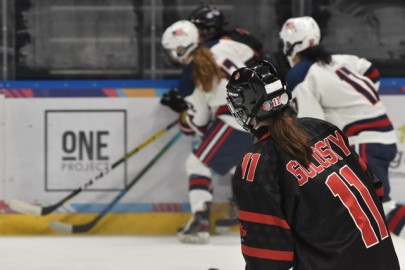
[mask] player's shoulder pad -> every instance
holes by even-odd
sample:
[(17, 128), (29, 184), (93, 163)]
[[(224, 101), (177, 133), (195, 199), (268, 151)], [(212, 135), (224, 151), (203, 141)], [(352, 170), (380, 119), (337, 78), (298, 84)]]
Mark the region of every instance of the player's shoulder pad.
[(203, 43), (204, 47), (210, 48), (218, 44), (219, 42), (219, 40), (217, 39), (211, 39), (213, 40), (209, 40)]
[(300, 126), (306, 130), (311, 139), (320, 140), (318, 139), (325, 136), (325, 134), (334, 133), (337, 131), (343, 135), (344, 136), (342, 131), (335, 125), (327, 121), (320, 119), (308, 117), (302, 117), (298, 118), (295, 118), (295, 120)]
[(300, 62), (291, 69), (288, 72), (286, 76), (286, 87), (288, 91), (293, 91), (296, 86), (302, 82), (303, 82), (310, 68), (315, 62), (315, 61), (307, 59), (305, 59)]

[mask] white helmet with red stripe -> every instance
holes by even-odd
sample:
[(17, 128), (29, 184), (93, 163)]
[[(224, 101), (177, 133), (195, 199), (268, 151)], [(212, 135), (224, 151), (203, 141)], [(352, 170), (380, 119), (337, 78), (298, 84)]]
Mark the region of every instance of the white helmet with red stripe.
[(283, 45), (283, 52), (287, 57), (289, 61), (291, 66), (293, 66), (292, 60), (296, 54), (312, 46), (318, 45), (320, 41), (321, 35), (319, 26), (313, 18), (308, 16), (298, 17), (288, 19), (284, 24), (279, 34)]

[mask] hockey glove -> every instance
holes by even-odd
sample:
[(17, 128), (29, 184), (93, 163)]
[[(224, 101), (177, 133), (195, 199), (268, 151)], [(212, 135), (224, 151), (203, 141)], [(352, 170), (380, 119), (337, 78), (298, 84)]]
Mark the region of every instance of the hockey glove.
[(170, 91), (164, 94), (163, 95), (160, 101), (161, 104), (169, 107), (174, 111), (179, 113), (184, 111), (188, 109), (187, 103), (184, 100), (179, 93), (177, 89), (173, 88)]

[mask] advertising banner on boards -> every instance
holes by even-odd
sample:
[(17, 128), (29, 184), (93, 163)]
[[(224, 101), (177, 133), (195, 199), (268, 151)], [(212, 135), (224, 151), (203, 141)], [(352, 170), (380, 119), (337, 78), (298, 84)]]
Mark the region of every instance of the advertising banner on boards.
[[(91, 181), (91, 185), (57, 211), (64, 212), (95, 212), (106, 204), (136, 176), (171, 137), (178, 131), (177, 126), (99, 179), (94, 178), (145, 140), (177, 118), (176, 114), (159, 103), (159, 93), (156, 89), (152, 95), (147, 90), (133, 89), (91, 89), (91, 97), (85, 96), (86, 92), (80, 90), (80, 97), (59, 96), (66, 92), (53, 91), (53, 97), (40, 96), (45, 93), (38, 90), (32, 92), (26, 91), (16, 92), (11, 90), (5, 93), (8, 98), (0, 99), (0, 120), (5, 124), (0, 126), (0, 150), (3, 146), (0, 157), (0, 166), (3, 179), (0, 183), (1, 201), (6, 202), (12, 199), (21, 199), (32, 204), (48, 205), (56, 202), (77, 188)], [(188, 184), (185, 169), (185, 161), (191, 150), (192, 144), (198, 142), (195, 138), (183, 136), (140, 180), (122, 199), (113, 211), (128, 212), (141, 212), (156, 211), (162, 205), (188, 205)], [(391, 194), (394, 199), (405, 203), (405, 125), (404, 112), (405, 94), (382, 95), (382, 99), (392, 120), (398, 136), (398, 154), (390, 167)], [(229, 178), (214, 177), (214, 200), (225, 203), (231, 197)], [(38, 98), (13, 98), (20, 97), (25, 94), (29, 97), (39, 95)], [(76, 93), (74, 87), (70, 93)], [(179, 208), (185, 212), (188, 208)]]
[[(45, 190), (50, 191), (56, 191), (71, 190), (77, 188), (78, 184), (74, 179), (90, 178), (99, 173), (108, 169), (114, 161), (110, 158), (114, 156), (114, 151), (123, 155), (128, 151), (127, 146), (127, 119), (126, 110), (91, 110), (45, 110), (45, 143), (44, 147), (45, 159)], [(121, 190), (127, 182), (126, 165), (125, 162), (122, 166), (115, 168), (114, 177), (121, 179), (121, 184), (117, 183), (113, 190)], [(102, 190), (109, 189), (106, 181), (101, 181), (98, 185), (88, 187), (92, 190)], [(70, 181), (64, 181), (67, 179), (73, 179)]]
[[(176, 126), (107, 173), (105, 170), (154, 134), (176, 119), (178, 115), (161, 105), (158, 97), (138, 97), (136, 98), (58, 98), (7, 99), (5, 134), (6, 139), (4, 164), (5, 168), (3, 187), (5, 202), (14, 199), (22, 200), (31, 204), (50, 205), (87, 183), (92, 182), (84, 190), (59, 209), (58, 212), (96, 212), (109, 202), (135, 178), (146, 165), (179, 130)], [(164, 205), (176, 205), (178, 211), (188, 211), (188, 180), (185, 170), (185, 161), (191, 150), (192, 144), (196, 142), (194, 137), (182, 136), (140, 179), (137, 183), (120, 201), (112, 211), (123, 212), (147, 212), (165, 208)], [(230, 187), (229, 178), (223, 179), (215, 175), (215, 201), (227, 202), (230, 196)]]

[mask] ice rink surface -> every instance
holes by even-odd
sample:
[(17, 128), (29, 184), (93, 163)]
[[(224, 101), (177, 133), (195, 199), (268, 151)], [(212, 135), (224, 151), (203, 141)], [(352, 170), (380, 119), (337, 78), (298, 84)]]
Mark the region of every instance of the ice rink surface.
[[(11, 237), (0, 237), (0, 270), (145, 270), (207, 270), (211, 268), (222, 270), (244, 270), (244, 262), (240, 250), (239, 239), (237, 235), (229, 235), (225, 236), (212, 236), (209, 245), (189, 245), (179, 243), (175, 237), (111, 236), (53, 236)], [(401, 269), (405, 269), (405, 239), (393, 238), (397, 253), (400, 258)]]

